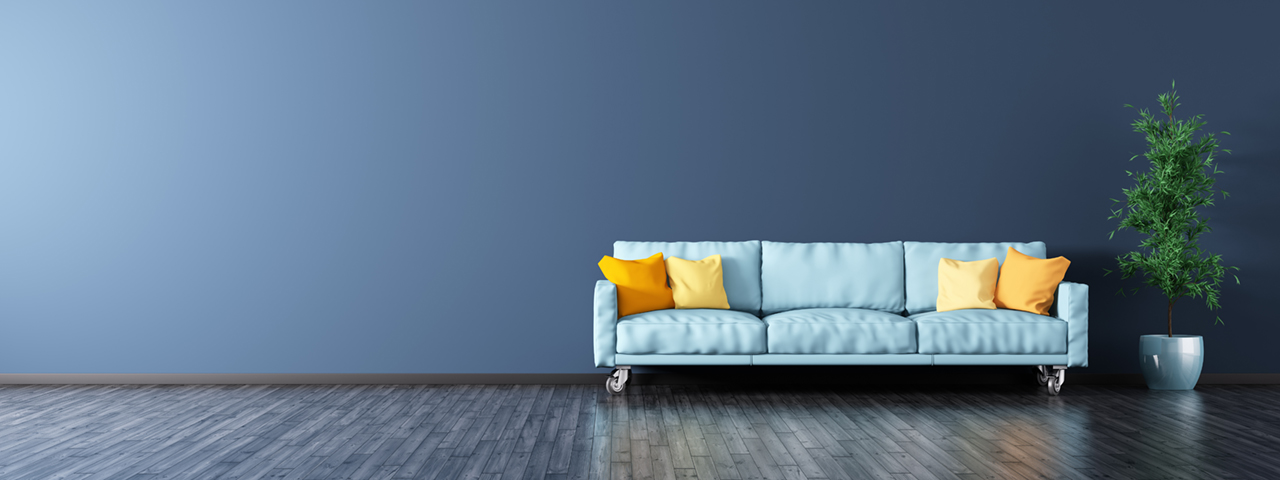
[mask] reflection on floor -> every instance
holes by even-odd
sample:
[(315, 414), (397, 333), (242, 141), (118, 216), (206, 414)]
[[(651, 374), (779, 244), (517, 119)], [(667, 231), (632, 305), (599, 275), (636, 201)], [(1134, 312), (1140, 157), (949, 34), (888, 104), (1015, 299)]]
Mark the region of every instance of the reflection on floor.
[(1065, 386), (1061, 397), (1049, 397), (1033, 383), (1026, 386), (951, 388), (769, 388), (765, 387), (631, 386), (626, 395), (610, 397), (601, 386), (0, 386), (0, 478), (358, 478), (537, 478), (914, 479), (999, 478), (1280, 478), (1280, 386), (1207, 386), (1191, 392), (1153, 392), (1140, 387)]

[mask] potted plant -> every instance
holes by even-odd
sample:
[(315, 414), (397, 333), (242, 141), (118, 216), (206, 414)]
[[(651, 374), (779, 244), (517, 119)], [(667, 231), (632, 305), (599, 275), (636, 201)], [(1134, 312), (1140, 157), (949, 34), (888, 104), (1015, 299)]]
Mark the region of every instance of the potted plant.
[[(1141, 366), (1148, 388), (1163, 390), (1190, 390), (1197, 383), (1203, 364), (1203, 338), (1198, 335), (1173, 335), (1173, 306), (1184, 297), (1203, 298), (1210, 311), (1219, 309), (1220, 286), (1227, 271), (1239, 269), (1222, 265), (1221, 255), (1204, 251), (1199, 244), (1200, 236), (1210, 230), (1201, 208), (1214, 205), (1216, 175), (1221, 173), (1214, 161), (1219, 145), (1214, 133), (1200, 133), (1205, 123), (1200, 115), (1180, 120), (1173, 115), (1179, 99), (1175, 90), (1157, 96), (1163, 115), (1158, 117), (1147, 110), (1125, 105), (1138, 111), (1140, 118), (1131, 124), (1134, 131), (1145, 135), (1148, 151), (1130, 158), (1146, 157), (1150, 163), (1150, 170), (1142, 172), (1126, 172), (1137, 183), (1123, 190), (1126, 199), (1122, 207), (1113, 209), (1110, 219), (1119, 219), (1118, 230), (1130, 229), (1144, 235), (1137, 250), (1117, 257), (1122, 279), (1140, 275), (1145, 285), (1157, 288), (1167, 297), (1167, 334), (1141, 335), (1139, 345)], [(1224, 199), (1228, 192), (1220, 191)]]

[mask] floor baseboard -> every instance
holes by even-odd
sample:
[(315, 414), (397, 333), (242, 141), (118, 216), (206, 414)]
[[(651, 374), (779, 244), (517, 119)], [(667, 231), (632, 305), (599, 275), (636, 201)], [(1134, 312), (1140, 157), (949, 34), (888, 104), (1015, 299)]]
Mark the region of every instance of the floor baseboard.
[[(606, 376), (604, 372), (595, 374), (276, 374), (0, 374), (0, 384), (23, 385), (107, 384), (112, 385), (215, 385), (238, 384), (472, 384), (516, 384), (587, 385), (602, 384)], [(711, 384), (778, 385), (993, 385), (1025, 383), (1030, 377), (1019, 373), (946, 374), (928, 374), (835, 376), (793, 373), (785, 376), (777, 375), (646, 373), (635, 373), (634, 384), (649, 385)], [(1280, 374), (1268, 373), (1254, 374), (1203, 374), (1198, 382), (1202, 385), (1243, 385), (1280, 384)], [(1140, 385), (1144, 383), (1141, 374), (1110, 374), (1068, 373), (1066, 384), (1114, 385)]]
[[(875, 375), (837, 378), (809, 375), (791, 375), (783, 377), (765, 377), (757, 378), (728, 376), (721, 378), (675, 374), (642, 374), (635, 374), (634, 383), (643, 385), (706, 384), (783, 385), (817, 385), (821, 384), (838, 385), (1017, 385), (1027, 383), (1033, 376), (1023, 373), (1003, 374), (999, 373), (918, 375), (912, 374), (889, 376)], [(1280, 384), (1280, 374), (1202, 374), (1197, 385), (1267, 385)], [(1142, 374), (1103, 374), (1069, 373), (1065, 384), (1090, 385), (1146, 385)]]
[(228, 384), (410, 384), (414, 385), (431, 384), (591, 384), (604, 382), (605, 374), (375, 374), (366, 373), (346, 374), (285, 373), (273, 374), (256, 373), (234, 374), (58, 374), (0, 374), (0, 384), (147, 384), (168, 385), (191, 384), (209, 385)]

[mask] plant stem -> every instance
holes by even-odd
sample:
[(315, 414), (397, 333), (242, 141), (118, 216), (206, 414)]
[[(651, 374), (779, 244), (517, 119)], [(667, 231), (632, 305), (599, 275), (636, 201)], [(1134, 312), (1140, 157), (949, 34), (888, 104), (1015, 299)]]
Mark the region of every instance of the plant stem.
[(1172, 322), (1172, 313), (1174, 302), (1169, 300), (1168, 307), (1168, 335), (1171, 339), (1173, 337)]

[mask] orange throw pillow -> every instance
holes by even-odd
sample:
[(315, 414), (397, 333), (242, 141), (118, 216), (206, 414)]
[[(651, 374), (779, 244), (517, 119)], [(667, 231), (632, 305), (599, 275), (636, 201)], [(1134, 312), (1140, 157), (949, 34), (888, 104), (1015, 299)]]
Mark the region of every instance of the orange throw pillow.
[(1046, 315), (1054, 300), (1054, 296), (1057, 286), (1064, 278), (1070, 262), (1066, 257), (1058, 257), (1050, 259), (1041, 259), (1026, 255), (1010, 247), (1007, 252), (1005, 262), (1001, 266), (994, 300), (997, 307)]
[(672, 290), (668, 287), (666, 269), (662, 252), (645, 259), (637, 260), (621, 260), (605, 255), (598, 264), (605, 277), (611, 282), (617, 285), (618, 316), (621, 317), (654, 310), (671, 309), (675, 307)]

